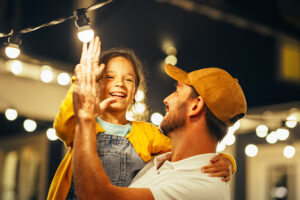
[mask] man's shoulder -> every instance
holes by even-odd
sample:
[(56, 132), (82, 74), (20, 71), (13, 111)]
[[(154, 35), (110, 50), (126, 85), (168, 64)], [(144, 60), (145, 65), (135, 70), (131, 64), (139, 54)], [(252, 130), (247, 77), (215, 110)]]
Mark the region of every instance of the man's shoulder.
[(157, 185), (153, 185), (150, 189), (155, 199), (166, 199), (170, 196), (173, 197), (168, 199), (193, 199), (208, 200), (214, 199), (223, 200), (229, 200), (229, 188), (227, 183), (223, 182), (217, 178), (209, 177), (197, 172), (193, 172), (189, 171), (190, 172), (181, 172), (177, 173), (172, 176), (166, 177), (162, 180)]

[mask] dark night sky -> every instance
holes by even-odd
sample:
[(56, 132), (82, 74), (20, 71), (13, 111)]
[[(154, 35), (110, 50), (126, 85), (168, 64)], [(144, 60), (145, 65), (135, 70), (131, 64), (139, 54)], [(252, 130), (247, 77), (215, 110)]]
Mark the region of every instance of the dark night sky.
[[(202, 15), (184, 10), (178, 7), (152, 0), (116, 0), (109, 5), (96, 11), (96, 18), (91, 24), (102, 39), (102, 48), (106, 49), (114, 47), (125, 47), (133, 49), (145, 64), (147, 73), (148, 93), (148, 100), (151, 112), (159, 111), (163, 113), (162, 99), (172, 91), (174, 82), (163, 73), (160, 68), (160, 63), (166, 56), (161, 47), (163, 40), (168, 39), (173, 41), (177, 50), (178, 66), (188, 71), (202, 67), (222, 67), (238, 78), (247, 98), (249, 108), (300, 100), (300, 89), (299, 84), (289, 83), (281, 81), (277, 78), (278, 57), (277, 38), (265, 36), (249, 30), (239, 28), (231, 24), (214, 20)], [(41, 1), (33, 0), (1, 0), (0, 7), (0, 32), (7, 33), (14, 27), (21, 29), (31, 26), (39, 25), (57, 18), (71, 15), (74, 7), (71, 0), (60, 1), (56, 0)], [(79, 59), (80, 48), (75, 48), (74, 42), (75, 26), (73, 20), (59, 25), (43, 29), (24, 35), (21, 48), (27, 54), (62, 61), (74, 66)], [(286, 22), (282, 16), (283, 6), (279, 6), (282, 1), (243, 1), (243, 4), (236, 0), (220, 1), (204, 1), (197, 1), (223, 10), (282, 31), (299, 39), (300, 29)], [(4, 39), (0, 39), (0, 46), (3, 45)], [(70, 72), (74, 69), (70, 68)]]

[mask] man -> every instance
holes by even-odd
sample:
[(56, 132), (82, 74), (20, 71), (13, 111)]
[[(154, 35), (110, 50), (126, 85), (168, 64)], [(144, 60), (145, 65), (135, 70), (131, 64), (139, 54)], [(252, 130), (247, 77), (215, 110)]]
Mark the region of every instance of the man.
[[(232, 78), (226, 71), (218, 68), (206, 68), (187, 73), (172, 65), (166, 65), (166, 73), (177, 81), (176, 90), (164, 100), (167, 112), (161, 125), (162, 132), (171, 138), (172, 146), (172, 152), (158, 156), (147, 164), (137, 175), (129, 188), (116, 187), (111, 184), (104, 171), (97, 153), (94, 131), (94, 107), (96, 95), (95, 88), (95, 78), (93, 66), (89, 65), (78, 69), (77, 74), (78, 79), (73, 93), (74, 107), (77, 123), (74, 141), (74, 179), (78, 199), (149, 199), (210, 199), (229, 199), (229, 192), (227, 183), (222, 182), (219, 178), (210, 177), (206, 174), (201, 173), (201, 167), (208, 164), (210, 159), (216, 155), (216, 148), (218, 143), (225, 135), (228, 127), (244, 116), (246, 112), (246, 102), (243, 92), (236, 79)], [(102, 110), (114, 100), (107, 99), (101, 103)]]

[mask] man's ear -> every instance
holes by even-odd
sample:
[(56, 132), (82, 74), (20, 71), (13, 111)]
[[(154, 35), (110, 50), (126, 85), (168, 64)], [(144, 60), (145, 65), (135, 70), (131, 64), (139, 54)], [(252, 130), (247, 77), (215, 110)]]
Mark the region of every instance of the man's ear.
[(192, 102), (192, 107), (190, 111), (190, 116), (193, 117), (198, 116), (202, 111), (203, 113), (204, 107), (204, 100), (201, 96), (197, 96), (199, 97), (193, 99)]

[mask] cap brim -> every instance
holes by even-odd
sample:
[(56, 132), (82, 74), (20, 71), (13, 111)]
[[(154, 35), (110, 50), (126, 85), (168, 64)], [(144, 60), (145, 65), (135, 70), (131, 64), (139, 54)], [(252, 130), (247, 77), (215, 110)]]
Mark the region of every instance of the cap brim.
[(188, 78), (188, 73), (184, 71), (173, 65), (169, 64), (168, 63), (165, 67), (165, 70), (168, 75), (175, 80), (182, 83), (189, 85), (191, 84)]

